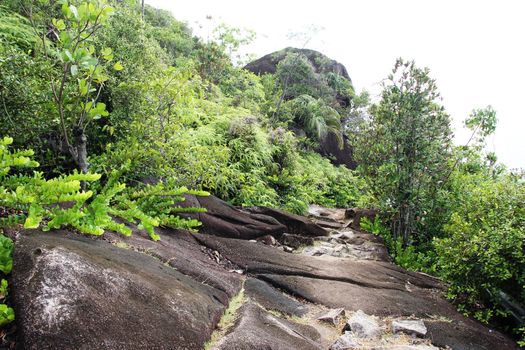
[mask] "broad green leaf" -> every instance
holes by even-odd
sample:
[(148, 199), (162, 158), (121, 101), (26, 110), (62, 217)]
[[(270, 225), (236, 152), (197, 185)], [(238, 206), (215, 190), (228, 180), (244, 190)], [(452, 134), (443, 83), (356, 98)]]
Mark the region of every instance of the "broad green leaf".
[(121, 63), (120, 61), (119, 61), (115, 63), (113, 67), (115, 69), (113, 70), (120, 71), (124, 69), (124, 68)]
[(78, 73), (78, 66), (76, 65), (72, 65), (70, 71), (71, 69), (71, 72), (72, 76), (76, 76)]
[(66, 58), (65, 60), (68, 61), (73, 62), (74, 60), (74, 59), (71, 53), (68, 49), (64, 50), (63, 52)]
[(86, 80), (84, 79), (79, 79), (79, 90), (81, 95), (84, 96), (88, 93), (88, 85)]
[(69, 8), (70, 11), (73, 15), (75, 19), (78, 19), (79, 17), (77, 8), (73, 5), (70, 5)]

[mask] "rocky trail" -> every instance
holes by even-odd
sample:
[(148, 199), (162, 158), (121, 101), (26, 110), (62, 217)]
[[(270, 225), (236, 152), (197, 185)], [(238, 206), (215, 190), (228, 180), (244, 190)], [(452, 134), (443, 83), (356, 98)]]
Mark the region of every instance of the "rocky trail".
[(310, 219), (263, 207), (238, 209), (214, 197), (187, 197), (186, 205), (205, 207), (209, 212), (192, 215), (204, 223), (200, 233), (162, 229), (160, 242), (152, 242), (144, 232), (136, 230), (130, 238), (108, 232), (98, 239), (64, 231), (47, 233), (13, 230), (7, 233), (15, 239), (14, 268), (11, 284), (12, 301), (17, 317), (17, 348), (22, 349), (277, 349), (363, 349), (420, 350), (443, 349), (471, 350), (517, 349), (515, 343), (504, 335), (460, 314), (443, 298), (444, 286), (439, 280), (424, 274), (409, 272), (391, 263), (386, 250), (378, 237), (358, 230), (360, 216), (367, 212), (310, 207)]

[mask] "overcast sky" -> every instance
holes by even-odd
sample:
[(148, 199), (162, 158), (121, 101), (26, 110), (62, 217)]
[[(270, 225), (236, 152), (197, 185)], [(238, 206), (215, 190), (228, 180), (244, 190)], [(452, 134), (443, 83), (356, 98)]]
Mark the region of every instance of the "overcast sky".
[(345, 65), (357, 91), (367, 90), (376, 95), (380, 92), (379, 84), (390, 72), (397, 57), (415, 60), (417, 65), (429, 67), (443, 97), (443, 103), (452, 117), (458, 145), (464, 143), (470, 134), (462, 128), (462, 122), (472, 109), (492, 105), (497, 112), (498, 124), (496, 135), (489, 140), (487, 147), (498, 155), (499, 161), (512, 168), (525, 168), (525, 106), (521, 104), (525, 99), (523, 85), (525, 81), (525, 1), (516, 0), (482, 1), (438, 0), (434, 1), (406, 0), (339, 1), (333, 0), (315, 1), (267, 0), (263, 1), (173, 0), (145, 0), (152, 6), (170, 10), (177, 19), (188, 22), (195, 34), (207, 38), (212, 25), (221, 21), (231, 26), (255, 30), (258, 39), (246, 49), (258, 57), (288, 46), (301, 46), (302, 44), (287, 38), (290, 32), (303, 32), (313, 25), (323, 28), (306, 47), (321, 52)]

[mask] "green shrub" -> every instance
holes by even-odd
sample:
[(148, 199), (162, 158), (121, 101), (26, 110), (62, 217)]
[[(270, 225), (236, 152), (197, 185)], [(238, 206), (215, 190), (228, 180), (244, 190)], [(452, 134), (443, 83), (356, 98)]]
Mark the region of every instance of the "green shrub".
[(382, 237), (389, 254), (396, 264), (408, 270), (415, 271), (419, 271), (434, 274), (436, 273), (435, 254), (431, 251), (420, 251), (415, 245), (404, 246), (401, 238), (395, 240), (390, 229), (381, 222), (379, 216), (376, 216), (374, 220), (372, 221), (365, 217), (362, 218), (360, 222), (361, 228), (366, 231)]
[(7, 237), (3, 235), (0, 235), (0, 271), (4, 274), (9, 274), (12, 269), (12, 256), (11, 258), (13, 248), (13, 244), (12, 240)]
[[(12, 259), (13, 243), (11, 239), (7, 237), (0, 233), (0, 270), (2, 273), (3, 277), (11, 272), (13, 264)], [(6, 305), (5, 303), (0, 303), (0, 327), (1, 327), (11, 322), (15, 319), (14, 310)], [(8, 294), (8, 281), (2, 278), (0, 284), (0, 301), (4, 301)]]
[(8, 175), (12, 167), (35, 167), (39, 164), (30, 159), (32, 151), (19, 151), (11, 152), (7, 147), (14, 141), (7, 137), (0, 141), (0, 192), (0, 206), (10, 208), (25, 214), (24, 228), (41, 228), (45, 231), (70, 226), (86, 234), (101, 235), (106, 230), (116, 231), (124, 235), (131, 235), (131, 229), (124, 224), (115, 222), (114, 217), (120, 217), (134, 224), (138, 220), (140, 229), (145, 229), (154, 241), (160, 238), (154, 231), (154, 227), (161, 225), (176, 228), (190, 229), (199, 225), (198, 221), (176, 217), (176, 212), (201, 211), (196, 208), (179, 209), (174, 206), (176, 202), (183, 200), (182, 194), (187, 193), (206, 195), (206, 192), (192, 192), (185, 188), (173, 188), (160, 183), (155, 186), (147, 186), (139, 190), (124, 192), (126, 185), (117, 181), (126, 166), (120, 171), (114, 171), (110, 174), (108, 182), (97, 192), (82, 189), (82, 184), (86, 188), (88, 183), (97, 181), (102, 177), (98, 174), (85, 174), (75, 173), (45, 180), (42, 173), (36, 172), (31, 176), (25, 175)]
[(508, 174), (496, 179), (479, 175), (462, 176), (463, 185), (459, 201), (444, 229), (446, 234), (445, 238), (436, 238), (434, 243), (439, 256), (439, 263), (443, 277), (451, 283), (447, 296), (456, 300), (461, 310), (485, 322), (496, 316), (506, 315), (507, 311), (501, 306), (502, 292), (521, 304), (525, 304), (525, 182)]

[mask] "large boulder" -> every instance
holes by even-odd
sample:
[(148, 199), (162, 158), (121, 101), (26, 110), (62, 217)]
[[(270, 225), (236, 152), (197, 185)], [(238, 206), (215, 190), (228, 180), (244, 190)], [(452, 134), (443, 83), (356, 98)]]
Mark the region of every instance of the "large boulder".
[[(317, 86), (324, 86), (327, 74), (333, 73), (347, 80), (351, 84), (351, 79), (344, 65), (315, 50), (288, 47), (282, 50), (271, 53), (264, 56), (247, 64), (244, 68), (258, 75), (268, 74), (274, 74), (277, 70), (278, 64), (290, 53), (303, 55), (312, 67), (317, 78), (313, 79), (307, 84)], [(338, 139), (333, 133), (328, 133), (319, 143), (317, 152), (324, 156), (329, 157), (335, 165), (344, 165), (350, 169), (355, 169), (357, 165), (353, 157), (353, 151), (346, 136), (343, 140), (343, 147), (340, 147)], [(342, 108), (348, 108), (350, 105), (350, 97), (346, 94), (342, 94), (329, 86), (324, 87), (333, 93), (334, 102)], [(297, 135), (305, 132), (298, 128), (294, 131)], [(298, 96), (285, 96), (287, 100)]]
[(341, 76), (351, 81), (351, 79), (345, 66), (338, 62), (317, 51), (308, 49), (301, 49), (289, 47), (282, 50), (271, 53), (264, 56), (247, 64), (244, 68), (258, 75), (268, 74), (274, 74), (276, 71), (278, 63), (285, 58), (288, 53), (299, 53), (304, 55), (312, 65), (317, 73), (327, 73), (331, 72)]
[(106, 242), (60, 232), (30, 234), (26, 232), (17, 240), (14, 255), (14, 270), (10, 287), (18, 325), (18, 348), (26, 349), (201, 349), (210, 336), (225, 307), (223, 301), (228, 299), (222, 291), (194, 280), (148, 255), (116, 247)]

